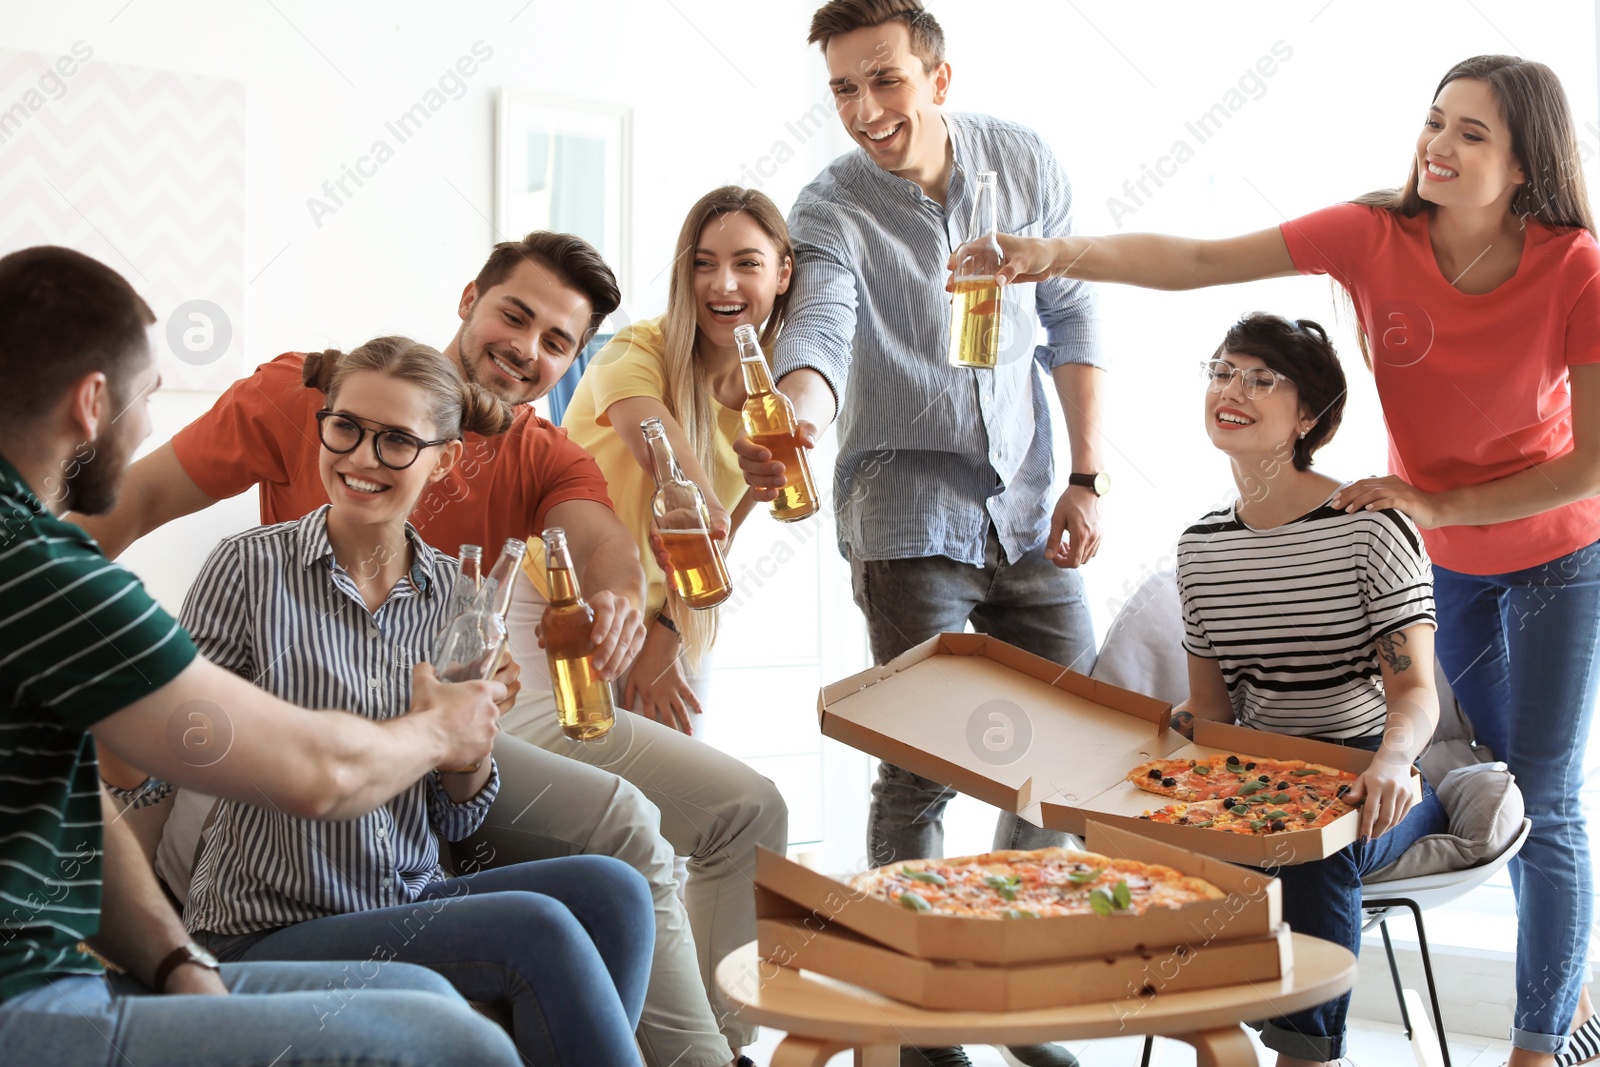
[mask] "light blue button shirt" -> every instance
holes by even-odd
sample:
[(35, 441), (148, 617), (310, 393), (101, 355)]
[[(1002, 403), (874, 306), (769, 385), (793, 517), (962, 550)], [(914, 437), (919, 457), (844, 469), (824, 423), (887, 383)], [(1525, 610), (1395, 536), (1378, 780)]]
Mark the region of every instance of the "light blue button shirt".
[[(1045, 372), (1066, 362), (1102, 366), (1092, 286), (1062, 279), (1004, 289), (1000, 365), (995, 371), (953, 368), (947, 364), (951, 299), (945, 289), (949, 253), (966, 239), (979, 171), (997, 171), (999, 229), (1012, 234), (1061, 236), (1071, 233), (1071, 191), (1066, 176), (1042, 138), (1025, 127), (979, 114), (946, 114), (955, 163), (943, 208), (916, 184), (880, 169), (859, 149), (837, 159), (800, 193), (789, 219), (796, 250), (795, 290), (773, 360), (776, 377), (806, 366), (822, 373), (840, 400), (834, 498), (840, 551), (867, 560), (943, 556), (980, 566), (991, 522), (1009, 560), (1040, 545), (1048, 533), (1053, 481), (1052, 439)], [(1046, 343), (1034, 346), (1039, 323), (1045, 327)]]

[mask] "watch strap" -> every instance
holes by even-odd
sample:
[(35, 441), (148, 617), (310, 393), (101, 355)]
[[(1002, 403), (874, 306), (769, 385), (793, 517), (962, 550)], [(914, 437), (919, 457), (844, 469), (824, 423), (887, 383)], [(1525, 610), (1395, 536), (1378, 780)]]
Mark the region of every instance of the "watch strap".
[(176, 968), (186, 963), (191, 963), (213, 971), (220, 971), (220, 967), (209, 954), (197, 944), (190, 942), (175, 949), (164, 958), (158, 966), (153, 978), (153, 988), (158, 994), (163, 992), (167, 980)]

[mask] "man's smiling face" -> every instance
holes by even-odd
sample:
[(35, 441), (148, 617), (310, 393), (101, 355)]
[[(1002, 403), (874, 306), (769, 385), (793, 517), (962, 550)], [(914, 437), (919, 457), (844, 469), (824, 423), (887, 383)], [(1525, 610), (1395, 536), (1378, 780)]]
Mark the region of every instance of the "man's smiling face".
[(587, 297), (537, 258), (526, 258), (504, 280), (479, 294), (473, 282), (464, 292), (457, 312), (463, 322), (456, 339), (457, 358), (465, 378), (486, 388), (513, 405), (530, 402), (546, 394), (565, 373), (577, 355), (589, 329), (593, 309)]
[(946, 139), (940, 109), (949, 91), (950, 64), (941, 62), (928, 71), (923, 59), (912, 51), (910, 29), (901, 21), (892, 21), (877, 26), (865, 27), (830, 38), (824, 51), (836, 108), (846, 131), (880, 168), (910, 180), (943, 167)]

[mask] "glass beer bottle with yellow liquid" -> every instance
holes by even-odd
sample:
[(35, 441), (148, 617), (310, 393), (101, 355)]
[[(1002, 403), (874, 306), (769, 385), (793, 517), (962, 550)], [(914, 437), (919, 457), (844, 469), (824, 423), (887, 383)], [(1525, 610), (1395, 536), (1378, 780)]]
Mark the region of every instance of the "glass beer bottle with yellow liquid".
[(641, 430), (651, 454), (656, 489), (651, 502), (653, 516), (669, 561), (668, 576), (682, 601), (693, 609), (710, 608), (726, 600), (731, 593), (731, 582), (721, 550), (711, 536), (709, 513), (700, 488), (682, 473), (660, 418), (648, 418), (641, 423)]
[(550, 526), (542, 534), (546, 554), (548, 606), (542, 621), (542, 631), (559, 721), (564, 735), (575, 740), (589, 740), (606, 734), (615, 723), (615, 712), (609, 683), (599, 675), (592, 664), (594, 615), (592, 607), (581, 597), (563, 528)]
[(781, 521), (793, 521), (812, 516), (819, 508), (818, 495), (804, 450), (795, 440), (797, 422), (790, 399), (775, 390), (769, 366), (760, 346), (755, 327), (747, 324), (736, 327), (735, 334), (747, 397), (741, 412), (746, 435), (756, 444), (768, 450), (774, 460), (785, 465), (786, 483), (771, 504), (771, 515)]
[(996, 273), (1004, 258), (998, 241), (996, 175), (992, 170), (978, 173), (968, 243), (962, 246), (962, 255), (954, 270), (950, 343), (948, 357), (951, 366), (966, 368), (995, 369), (999, 360), (1002, 295), (996, 281)]

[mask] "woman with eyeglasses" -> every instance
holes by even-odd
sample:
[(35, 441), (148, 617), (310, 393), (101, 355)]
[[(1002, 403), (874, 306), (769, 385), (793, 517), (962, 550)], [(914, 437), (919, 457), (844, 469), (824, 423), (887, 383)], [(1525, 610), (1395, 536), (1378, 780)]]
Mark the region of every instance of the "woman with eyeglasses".
[[(1334, 503), (1346, 485), (1312, 469), (1312, 456), (1338, 428), (1345, 397), (1345, 378), (1321, 325), (1257, 313), (1240, 319), (1203, 367), (1205, 432), (1230, 464), (1239, 499), (1187, 529), (1178, 544), (1177, 578), (1184, 619), (1190, 693), (1173, 714), (1173, 727), (1192, 738), (1195, 717), (1368, 749), (1376, 756), (1345, 798), (1361, 808), (1359, 840), (1329, 858), (1270, 871), (1282, 880), (1284, 916), (1292, 929), (1360, 950), (1362, 877), (1389, 865), (1420, 837), (1445, 830), (1448, 821), (1429, 787), (1415, 804), (1410, 769), (1431, 736), (1439, 714), (1433, 671), (1434, 606), (1428, 557), (1413, 521), (1394, 509), (1345, 511)], [(1264, 1024), (1262, 1043), (1279, 1052), (1280, 1067), (1336, 1060), (1343, 1055), (1349, 993), (1331, 1002)]]
[[(479, 828), (499, 787), (492, 758), (473, 771), (437, 770), (361, 820), (328, 824), (286, 815), (263, 796), (258, 806), (221, 801), (213, 811), (190, 887), (184, 922), (213, 953), (225, 961), (366, 959), (374, 970), (393, 958), (435, 968), (470, 1000), (509, 1006), (513, 1038), (524, 1059), (540, 1065), (637, 1062), (635, 1039), (653, 947), (653, 908), (644, 878), (610, 856), (575, 856), (514, 865), (451, 878), (440, 865), (439, 837), (460, 841)], [(301, 519), (230, 536), (211, 554), (186, 599), (180, 616), (204, 654), (286, 699), (311, 707), (349, 707), (381, 720), (406, 712), (413, 670), (430, 670), (436, 637), (451, 617), (458, 581), (458, 562), (424, 543), (407, 520), (424, 490), (445, 477), (462, 454), (462, 432), (497, 435), (511, 426), (512, 412), (500, 399), (463, 379), (440, 352), (404, 338), (382, 336), (346, 354), (332, 351), (305, 356), (302, 379), (328, 397), (313, 429), (321, 439), (319, 471), (330, 503)], [(337, 1014), (343, 997), (359, 994), (363, 973), (351, 973), (348, 991), (331, 991), (327, 1012)], [(517, 668), (508, 659), (499, 676), (515, 697)]]
[(1532, 834), (1509, 866), (1519, 914), (1511, 1067), (1565, 1066), (1600, 1056), (1600, 1023), (1583, 988), (1594, 910), (1589, 842), (1579, 795), (1600, 670), (1600, 258), (1571, 115), (1561, 84), (1549, 67), (1514, 56), (1477, 56), (1448, 70), (1425, 113), (1405, 183), (1252, 234), (1221, 240), (1194, 240), (1149, 234), (1043, 240), (1002, 236), (1002, 283), (1060, 276), (1169, 289), (1188, 289), (1303, 273), (1326, 274), (1340, 283), (1355, 309), (1361, 342), (1383, 406), (1389, 439), (1390, 475), (1359, 480), (1337, 494), (1333, 504), (1349, 512), (1396, 508), (1418, 524), (1433, 561), (1439, 618), (1438, 655), (1481, 742), (1509, 765), (1523, 793)]

